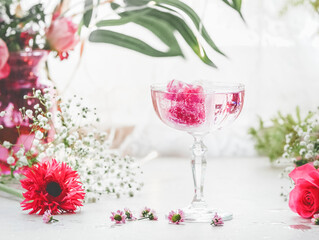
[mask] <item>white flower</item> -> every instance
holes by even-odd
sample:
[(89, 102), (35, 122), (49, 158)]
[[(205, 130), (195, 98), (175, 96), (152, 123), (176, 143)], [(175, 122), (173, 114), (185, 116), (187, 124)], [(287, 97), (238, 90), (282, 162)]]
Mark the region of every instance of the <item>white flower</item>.
[(71, 135), (67, 138), (67, 140), (70, 145), (73, 144), (76, 139), (75, 140), (75, 136)]
[(286, 152), (289, 148), (289, 144), (286, 144), (284, 147), (284, 151)]
[(9, 142), (7, 141), (4, 141), (2, 145), (4, 147), (8, 149), (13, 145)]
[(43, 126), (43, 129), (48, 130), (52, 129), (50, 128), (52, 127), (48, 124), (47, 124)]
[(38, 159), (41, 161), (44, 157), (45, 159), (46, 154), (45, 156), (45, 152), (44, 154), (43, 152), (39, 154), (38, 157)]
[(314, 144), (310, 143), (307, 145), (307, 149), (312, 150), (314, 148)]
[(45, 88), (43, 89), (44, 93), (49, 93), (50, 92), (50, 88)]
[(47, 100), (51, 99), (51, 98), (50, 94), (46, 93), (42, 96)]
[(314, 167), (318, 168), (319, 166), (319, 161), (317, 160), (315, 160), (313, 164), (314, 166)]
[(306, 142), (305, 141), (301, 141), (300, 144), (300, 146), (306, 146)]
[(16, 154), (17, 157), (20, 158), (24, 155), (25, 151), (26, 150), (22, 147), (21, 147)]
[(40, 131), (38, 129), (35, 133), (35, 138), (39, 140), (41, 140), (43, 137), (43, 133)]
[(19, 158), (19, 162), (23, 164), (24, 165), (28, 165), (28, 162), (26, 157), (25, 156), (21, 156), (23, 157)]
[(3, 125), (0, 125), (0, 130), (4, 129)]
[(42, 117), (40, 121), (44, 123), (48, 122), (48, 118), (44, 117)]
[(33, 117), (32, 114), (33, 116), (33, 111), (29, 109), (25, 111), (27, 112), (26, 113), (27, 117), (32, 118)]
[(307, 133), (307, 135), (305, 135), (304, 140), (307, 141), (311, 138), (310, 137)]
[(65, 150), (67, 155), (70, 155), (72, 151), (71, 148), (66, 148), (66, 150)]
[(47, 148), (46, 152), (47, 156), (52, 156), (54, 152), (53, 148), (49, 147), (50, 148)]
[[(37, 151), (33, 146), (30, 150), (31, 154), (36, 154), (37, 152)], [(37, 139), (37, 141), (38, 141), (38, 140)]]
[(34, 109), (36, 109), (40, 108), (39, 104), (35, 104), (34, 107)]
[(82, 146), (82, 141), (81, 140), (77, 140), (74, 145), (74, 146), (76, 149), (80, 149)]
[(299, 152), (300, 155), (303, 155), (306, 151), (303, 147)]
[(6, 113), (5, 111), (1, 111), (0, 113), (0, 117), (4, 117)]
[(14, 157), (11, 156), (7, 158), (7, 163), (10, 165), (14, 163), (15, 161)]
[(305, 155), (306, 160), (307, 159), (310, 159), (312, 156), (309, 152)]
[(40, 97), (42, 93), (41, 94), (41, 90), (36, 90), (34, 95), (36, 96), (34, 97)]
[(51, 101), (47, 101), (45, 104), (46, 108), (48, 108), (48, 109), (52, 107), (53, 105)]
[(51, 112), (48, 112), (47, 114), (47, 118), (52, 118), (52, 116), (53, 116)]
[(38, 139), (34, 139), (32, 144), (34, 145), (32, 146), (38, 146), (40, 142), (39, 141)]

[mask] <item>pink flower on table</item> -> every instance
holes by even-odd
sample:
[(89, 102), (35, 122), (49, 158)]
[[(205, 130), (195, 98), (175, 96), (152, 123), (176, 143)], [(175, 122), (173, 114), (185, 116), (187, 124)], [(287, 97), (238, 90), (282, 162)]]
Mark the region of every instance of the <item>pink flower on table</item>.
[(158, 219), (158, 217), (155, 210), (151, 210), (149, 214), (149, 220), (152, 220), (157, 221)]
[(126, 217), (124, 213), (123, 212), (123, 211), (118, 210), (115, 212), (111, 212), (112, 216), (110, 216), (111, 221), (115, 221), (116, 224), (121, 224), (121, 223), (125, 224), (126, 220)]
[(310, 218), (319, 211), (319, 172), (313, 165), (313, 163), (309, 163), (302, 166), (295, 168), (289, 175), (295, 183), (294, 189), (290, 192), (289, 197), (289, 206), (291, 210), (297, 213), (304, 218)]
[(127, 220), (131, 220), (132, 221), (136, 220), (136, 217), (134, 217), (130, 209), (126, 208), (124, 208), (124, 212)]
[(51, 24), (46, 33), (46, 36), (51, 49), (57, 51), (61, 59), (62, 60), (68, 57), (68, 52), (69, 50), (73, 50), (74, 48), (78, 43), (80, 39), (77, 33), (78, 26), (71, 21), (73, 20), (69, 17), (58, 17), (52, 21)]
[(211, 225), (218, 226), (222, 226), (224, 223), (222, 218), (216, 213), (215, 214), (212, 220)]
[(9, 52), (6, 44), (1, 38), (0, 40), (0, 79), (7, 78), (10, 73), (10, 67), (7, 62), (9, 57)]
[(183, 211), (179, 209), (177, 212), (173, 211), (170, 212), (168, 216), (168, 219), (170, 223), (177, 224), (181, 224), (179, 223), (184, 222), (185, 218), (184, 213)]
[(52, 214), (50, 210), (47, 210), (43, 215), (43, 221), (44, 223), (57, 222), (58, 220), (53, 218)]
[(315, 214), (314, 213), (313, 219), (312, 217), (311, 222), (315, 225), (319, 225), (319, 213)]
[(151, 209), (147, 207), (146, 207), (141, 211), (141, 215), (139, 216), (147, 218), (148, 217), (150, 212), (151, 212)]

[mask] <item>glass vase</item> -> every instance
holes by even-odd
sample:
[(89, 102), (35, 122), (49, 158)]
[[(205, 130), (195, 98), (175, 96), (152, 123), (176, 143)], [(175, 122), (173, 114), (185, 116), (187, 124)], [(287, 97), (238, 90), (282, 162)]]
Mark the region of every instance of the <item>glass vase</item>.
[(17, 152), (21, 145), (23, 145), (26, 151), (30, 149), (34, 138), (34, 134), (30, 132), (30, 125), (32, 120), (28, 118), (23, 118), (19, 109), (23, 108), (33, 110), (34, 105), (40, 102), (36, 99), (31, 99), (25, 100), (24, 95), (33, 95), (33, 90), (41, 90), (53, 86), (44, 73), (44, 69), (43, 64), (47, 57), (49, 52), (45, 50), (34, 50), (27, 52), (23, 51), (17, 52), (11, 52), (8, 61), (10, 68), (10, 75), (4, 79), (0, 79), (0, 112), (5, 111), (5, 115), (0, 117), (0, 125), (4, 126), (0, 131), (0, 144), (7, 141), (14, 145), (8, 149), (0, 145), (0, 174), (6, 174), (10, 172), (6, 161), (9, 155), (10, 151)]

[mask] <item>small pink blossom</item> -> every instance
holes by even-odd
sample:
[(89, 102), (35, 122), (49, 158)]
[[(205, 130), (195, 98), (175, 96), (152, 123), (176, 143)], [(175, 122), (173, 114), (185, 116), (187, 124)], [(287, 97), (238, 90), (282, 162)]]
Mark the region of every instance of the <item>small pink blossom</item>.
[(149, 219), (152, 220), (157, 221), (158, 219), (158, 218), (157, 214), (155, 210), (151, 210), (149, 214)]
[(130, 220), (133, 221), (137, 219), (138, 218), (134, 217), (130, 209), (126, 208), (124, 208), (124, 212), (126, 217), (126, 220)]
[(312, 220), (311, 218), (311, 222), (315, 225), (319, 225), (319, 213), (315, 214), (314, 213)]
[(125, 224), (126, 220), (126, 217), (124, 213), (123, 212), (123, 211), (118, 210), (115, 212), (111, 212), (112, 216), (110, 216), (111, 221), (115, 221), (116, 224), (121, 224), (121, 223)]
[(44, 223), (46, 223), (57, 222), (58, 220), (53, 218), (52, 214), (50, 210), (46, 210), (43, 215), (43, 219), (42, 217)]
[(218, 226), (222, 226), (224, 223), (222, 218), (216, 213), (215, 214), (215, 215), (212, 220), (211, 225)]
[(148, 217), (150, 212), (151, 212), (151, 209), (147, 207), (146, 207), (141, 211), (141, 215), (139, 216), (144, 217)]
[(179, 224), (185, 220), (185, 215), (183, 211), (179, 209), (177, 212), (173, 211), (173, 210), (169, 213), (168, 218), (169, 222), (175, 224)]
[(68, 17), (57, 17), (57, 18), (53, 20), (51, 24), (46, 33), (46, 36), (49, 44), (51, 48), (52, 49), (57, 51), (61, 59), (66, 56), (66, 59), (68, 55), (67, 51), (72, 50), (73, 50), (76, 45), (77, 45), (79, 41), (79, 37), (77, 33), (78, 26), (72, 22), (72, 19)]
[(0, 40), (0, 79), (6, 78), (10, 73), (10, 67), (7, 62), (9, 57), (9, 52), (6, 44), (1, 38)]

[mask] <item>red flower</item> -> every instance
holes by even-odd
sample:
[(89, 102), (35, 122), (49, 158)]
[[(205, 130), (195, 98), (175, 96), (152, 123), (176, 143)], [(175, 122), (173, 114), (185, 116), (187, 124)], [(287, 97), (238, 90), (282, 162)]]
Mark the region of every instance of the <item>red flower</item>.
[(46, 210), (50, 210), (54, 214), (65, 212), (73, 213), (79, 206), (83, 206), (81, 200), (83, 200), (85, 195), (84, 191), (79, 181), (79, 177), (76, 171), (74, 171), (65, 163), (58, 162), (54, 159), (51, 161), (47, 161), (34, 165), (25, 172), (26, 179), (21, 180), (22, 187), (27, 190), (23, 195), (26, 199), (21, 204), (24, 210), (32, 209), (28, 214), (38, 213), (42, 216)]
[(319, 172), (313, 165), (313, 163), (309, 163), (299, 167), (295, 168), (289, 175), (295, 183), (295, 188), (290, 192), (289, 199), (289, 206), (291, 210), (297, 213), (304, 218), (311, 218), (315, 213), (319, 212)]

